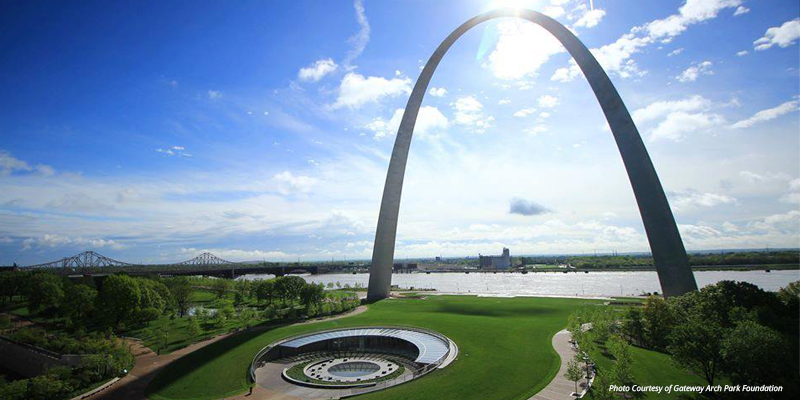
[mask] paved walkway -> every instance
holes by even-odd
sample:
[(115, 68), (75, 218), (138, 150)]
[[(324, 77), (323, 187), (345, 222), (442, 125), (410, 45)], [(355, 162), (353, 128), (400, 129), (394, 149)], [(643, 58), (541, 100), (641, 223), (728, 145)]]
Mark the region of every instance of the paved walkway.
[[(245, 331), (241, 331), (217, 336), (208, 340), (196, 343), (168, 354), (158, 355), (138, 341), (131, 341), (131, 349), (136, 358), (134, 368), (114, 385), (86, 399), (93, 400), (144, 400), (148, 398), (143, 394), (147, 386), (162, 369), (174, 361), (181, 357), (227, 337)], [(300, 323), (307, 324), (337, 319), (347, 317), (365, 312), (368, 308), (362, 305), (350, 312), (331, 317), (314, 319)], [(262, 330), (273, 327), (255, 327), (250, 329)], [(252, 396), (242, 398), (252, 399)]]
[[(561, 366), (555, 378), (542, 390), (527, 400), (563, 400), (576, 398), (571, 395), (575, 389), (575, 385), (573, 381), (568, 380), (563, 376), (567, 368), (567, 363), (574, 357), (575, 351), (569, 341), (572, 335), (566, 330), (562, 330), (554, 335), (552, 339), (552, 345), (561, 358)], [(579, 383), (579, 391), (582, 387)]]

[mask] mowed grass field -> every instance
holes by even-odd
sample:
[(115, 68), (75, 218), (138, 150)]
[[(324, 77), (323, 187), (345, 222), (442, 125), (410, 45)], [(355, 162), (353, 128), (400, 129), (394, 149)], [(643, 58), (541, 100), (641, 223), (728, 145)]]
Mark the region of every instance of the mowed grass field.
[(249, 386), (248, 369), (254, 355), (263, 347), (276, 340), (301, 333), (352, 326), (373, 325), (409, 326), (431, 329), (446, 335), (456, 342), (460, 351), (458, 359), (445, 369), (435, 371), (420, 379), (388, 389), (359, 397), (365, 399), (460, 399), (504, 400), (525, 399), (546, 386), (557, 372), (561, 360), (551, 346), (551, 337), (566, 326), (568, 316), (572, 310), (597, 301), (576, 299), (540, 298), (482, 298), (467, 296), (430, 296), (424, 299), (389, 299), (370, 305), (367, 312), (349, 317), (315, 324), (280, 326), (244, 332), (210, 345), (175, 361), (161, 372), (148, 387), (146, 394), (153, 400), (203, 400), (217, 399), (245, 392)]

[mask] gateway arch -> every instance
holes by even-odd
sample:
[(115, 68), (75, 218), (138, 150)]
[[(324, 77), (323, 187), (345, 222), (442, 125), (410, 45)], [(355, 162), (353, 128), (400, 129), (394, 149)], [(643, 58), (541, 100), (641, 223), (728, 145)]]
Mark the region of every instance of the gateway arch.
[(557, 21), (533, 10), (499, 9), (476, 16), (460, 26), (443, 41), (430, 58), (421, 73), (410, 96), (398, 130), (386, 178), (374, 244), (368, 291), (368, 301), (378, 300), (389, 296), (400, 202), (405, 170), (414, 128), (423, 97), (437, 66), (452, 44), (467, 31), (485, 21), (503, 17), (517, 17), (536, 23), (556, 37), (572, 56), (588, 81), (606, 117), (624, 163), (644, 225), (664, 296), (674, 296), (698, 289), (688, 262), (688, 258), (670, 207), (656, 172), (637, 129), (621, 98), (607, 75), (592, 54), (575, 35)]

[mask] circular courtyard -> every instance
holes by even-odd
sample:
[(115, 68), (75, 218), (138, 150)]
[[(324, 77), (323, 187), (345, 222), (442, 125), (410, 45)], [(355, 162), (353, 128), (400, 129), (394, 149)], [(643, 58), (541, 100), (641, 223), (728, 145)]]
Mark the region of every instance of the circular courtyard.
[(323, 398), (336, 398), (379, 390), (416, 379), (436, 369), (444, 368), (454, 360), (459, 348), (448, 338), (436, 332), (416, 328), (392, 327), (363, 327), (316, 332), (286, 339), (273, 343), (261, 350), (255, 357), (251, 366), (251, 374), (254, 381), (263, 388), (306, 399)]

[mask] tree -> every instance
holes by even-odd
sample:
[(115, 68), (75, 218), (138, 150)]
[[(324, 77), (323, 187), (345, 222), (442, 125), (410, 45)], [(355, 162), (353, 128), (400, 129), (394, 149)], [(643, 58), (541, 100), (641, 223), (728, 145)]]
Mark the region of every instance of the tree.
[(312, 284), (305, 284), (300, 292), (300, 296), (302, 304), (308, 308), (316, 305), (322, 302), (325, 297), (325, 290), (322, 285)]
[(188, 318), (187, 331), (192, 338), (195, 340), (200, 333), (201, 329), (196, 317), (193, 316)]
[(671, 328), (674, 323), (674, 319), (670, 309), (663, 298), (655, 296), (648, 297), (642, 310), (642, 322), (644, 330), (644, 335), (647, 346), (657, 350), (662, 350), (666, 348), (669, 343), (668, 336)]
[(234, 300), (233, 304), (237, 309), (241, 307), (245, 300), (245, 298), (242, 292), (237, 290), (234, 294)]
[(644, 339), (645, 335), (644, 330), (644, 325), (641, 311), (635, 307), (629, 307), (622, 325), (622, 331), (633, 343), (642, 346), (644, 343)]
[(632, 370), (632, 365), (633, 359), (630, 350), (630, 344), (621, 337), (616, 334), (609, 339), (608, 346), (610, 351), (615, 360), (612, 369), (611, 374), (618, 383), (625, 385), (632, 383), (633, 379)]
[(83, 284), (71, 284), (66, 287), (64, 298), (59, 311), (62, 316), (66, 317), (73, 323), (86, 322), (94, 311), (95, 304), (98, 294), (96, 290)]
[(790, 363), (786, 356), (786, 345), (780, 334), (769, 328), (752, 321), (743, 321), (726, 335), (722, 342), (722, 356), (724, 360), (723, 369), (726, 374), (734, 384), (761, 385), (767, 385), (779, 381), (781, 377)]
[(611, 375), (605, 371), (601, 371), (597, 373), (591, 389), (592, 395), (593, 400), (613, 400), (614, 398), (615, 392), (609, 389), (613, 383)]
[(114, 326), (119, 326), (120, 323), (131, 321), (138, 314), (141, 304), (141, 292), (135, 279), (125, 275), (111, 275), (104, 280), (101, 291), (98, 297), (98, 305), (101, 311), (105, 316), (107, 321), (112, 322)]
[(62, 278), (50, 273), (35, 273), (28, 278), (25, 293), (29, 303), (29, 308), (33, 311), (49, 311), (57, 308), (61, 303), (64, 297), (64, 282)]
[(6, 272), (0, 273), (0, 300), (2, 300), (2, 304), (4, 304), (8, 301), (13, 301), (14, 296), (18, 295), (23, 293), (24, 283), (30, 274), (16, 271)]
[(23, 379), (10, 382), (4, 384), (0, 384), (0, 398), (7, 400), (27, 400), (28, 380)]
[(141, 323), (152, 321), (157, 319), (162, 314), (159, 310), (153, 307), (148, 307), (146, 308), (142, 308), (138, 313), (137, 318)]
[(778, 297), (783, 303), (788, 304), (797, 303), (800, 299), (800, 281), (790, 282), (786, 287), (782, 287), (778, 292)]
[(211, 291), (220, 299), (224, 297), (226, 293), (230, 290), (230, 282), (226, 279), (221, 278), (214, 280), (211, 286)]
[(573, 381), (575, 385), (575, 393), (578, 393), (578, 382), (582, 379), (584, 375), (583, 371), (578, 362), (574, 358), (567, 363), (567, 369), (564, 374), (564, 377), (571, 381)]
[(699, 374), (705, 378), (709, 385), (713, 385), (719, 372), (720, 366), (723, 360), (721, 350), (722, 342), (725, 332), (724, 328), (716, 321), (704, 318), (696, 313), (687, 315), (681, 322), (673, 327), (669, 337), (671, 344), (667, 347), (673, 359), (679, 366)]
[(307, 283), (301, 277), (295, 276), (283, 276), (275, 279), (275, 289), (284, 303), (293, 301), (299, 296), (300, 292)]
[(173, 278), (168, 282), (168, 287), (180, 317), (183, 318), (190, 306), (190, 297), (193, 291), (193, 289), (187, 278), (183, 277), (179, 277)]
[(156, 336), (159, 346), (158, 354), (160, 355), (167, 346), (170, 338), (169, 330), (162, 329), (157, 331)]
[(265, 280), (259, 281), (255, 284), (255, 288), (256, 298), (260, 301), (267, 300), (270, 306), (276, 294), (275, 283), (274, 279), (269, 280)]

